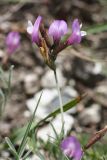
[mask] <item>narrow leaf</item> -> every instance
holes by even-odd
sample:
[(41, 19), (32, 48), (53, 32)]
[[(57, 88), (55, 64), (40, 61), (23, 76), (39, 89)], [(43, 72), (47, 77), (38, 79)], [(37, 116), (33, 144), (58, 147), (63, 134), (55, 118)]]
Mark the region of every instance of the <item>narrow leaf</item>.
[(12, 73), (14, 66), (12, 65), (9, 70), (9, 76), (7, 84), (8, 82), (8, 97), (10, 94), (11, 82)]
[(100, 25), (96, 24), (98, 25), (94, 25), (90, 27), (89, 27), (86, 29), (84, 30), (87, 31), (88, 34), (99, 33), (100, 32), (107, 31), (107, 23), (104, 24), (98, 24)]
[[(73, 100), (69, 102), (63, 106), (63, 111), (65, 112), (74, 107), (75, 107), (76, 103), (77, 104), (84, 98), (85, 94), (81, 96), (79, 96)], [(48, 118), (57, 116), (60, 112), (60, 108), (57, 109), (51, 113), (41, 121), (38, 123), (41, 123), (42, 121), (46, 121)]]
[(5, 103), (6, 101), (5, 96), (2, 90), (0, 88), (0, 116), (1, 116), (3, 112), (5, 107)]
[(26, 160), (26, 158), (30, 155), (31, 151), (28, 151), (24, 156), (22, 159), (22, 160)]
[(5, 139), (5, 140), (9, 147), (14, 156), (15, 156), (17, 160), (19, 160), (18, 154), (17, 153), (11, 141), (7, 136)]
[(23, 153), (25, 147), (25, 143), (26, 145), (28, 135), (33, 121), (35, 116), (36, 111), (38, 107), (42, 94), (42, 92), (39, 98), (36, 106), (33, 114), (28, 124), (28, 126), (25, 133), (20, 146), (18, 151), (19, 157), (21, 157)]

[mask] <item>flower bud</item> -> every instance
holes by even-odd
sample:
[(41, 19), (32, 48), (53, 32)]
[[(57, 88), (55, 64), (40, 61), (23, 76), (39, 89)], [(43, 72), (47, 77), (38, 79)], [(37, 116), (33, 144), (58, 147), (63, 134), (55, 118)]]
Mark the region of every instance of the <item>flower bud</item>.
[(72, 33), (70, 37), (69, 37), (67, 41), (69, 45), (80, 43), (82, 39), (83, 38), (81, 37), (86, 35), (86, 32), (85, 31), (81, 31), (81, 29), (82, 25), (79, 24), (78, 19), (76, 19), (73, 21), (72, 28)]

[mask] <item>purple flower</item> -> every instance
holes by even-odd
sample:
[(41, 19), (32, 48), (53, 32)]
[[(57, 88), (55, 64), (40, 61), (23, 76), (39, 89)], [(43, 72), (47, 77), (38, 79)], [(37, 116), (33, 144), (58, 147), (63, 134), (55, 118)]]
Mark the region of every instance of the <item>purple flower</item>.
[(82, 156), (83, 156), (83, 152), (81, 148), (81, 146), (79, 142), (76, 137), (72, 136), (65, 138), (61, 143), (61, 148), (64, 154), (70, 158), (73, 158), (73, 160), (81, 160)]
[(86, 32), (85, 31), (81, 31), (82, 23), (80, 26), (78, 19), (76, 19), (73, 21), (72, 28), (72, 33), (68, 40), (68, 43), (69, 45), (79, 43), (81, 42), (82, 36), (85, 36), (86, 34)]
[(49, 36), (50, 34), (53, 38), (53, 39), (55, 42), (59, 42), (62, 36), (66, 34), (67, 32), (67, 25), (65, 21), (63, 20), (54, 20), (54, 22), (50, 25), (49, 29), (48, 33), (49, 31)]
[(32, 39), (32, 42), (35, 42), (39, 47), (40, 42), (39, 31), (40, 25), (42, 18), (41, 16), (38, 16), (34, 24), (34, 26), (31, 21), (28, 21), (28, 23), (27, 32), (31, 35)]
[(10, 54), (14, 53), (19, 46), (20, 44), (20, 38), (21, 38), (19, 33), (14, 31), (13, 31), (9, 33), (6, 38), (7, 52)]

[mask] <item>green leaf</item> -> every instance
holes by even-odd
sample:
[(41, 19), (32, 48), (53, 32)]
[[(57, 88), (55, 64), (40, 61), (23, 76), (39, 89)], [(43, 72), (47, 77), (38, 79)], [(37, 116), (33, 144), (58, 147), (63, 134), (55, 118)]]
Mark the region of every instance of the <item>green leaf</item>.
[(24, 156), (22, 159), (22, 160), (26, 160), (29, 155), (30, 155), (31, 151), (28, 151)]
[(5, 73), (1, 67), (0, 65), (0, 79), (3, 83), (6, 88), (7, 86), (7, 81), (5, 75)]
[[(63, 106), (63, 111), (65, 112), (74, 107), (75, 107), (76, 103), (77, 104), (84, 98), (85, 94), (81, 96), (79, 96), (73, 100), (67, 103)], [(51, 113), (46, 117), (37, 124), (39, 124), (44, 121), (45, 121), (49, 118), (57, 116), (60, 112), (60, 108), (57, 109)]]
[(29, 132), (33, 121), (34, 120), (35, 114), (37, 110), (40, 100), (40, 98), (41, 100), (42, 92), (39, 98), (36, 106), (33, 114), (29, 122), (25, 133), (20, 146), (18, 152), (19, 157), (21, 158), (22, 155), (24, 151), (26, 145)]
[(37, 155), (41, 160), (45, 160), (44, 154), (43, 156), (40, 152), (39, 153), (38, 151)]
[(11, 141), (7, 136), (5, 139), (5, 140), (9, 147), (14, 156), (15, 156), (16, 160), (19, 160), (19, 157), (14, 147), (14, 146)]
[(0, 115), (1, 117), (3, 112), (4, 112), (6, 104), (8, 100), (9, 94), (10, 96), (11, 82), (11, 76), (13, 68), (13, 67), (12, 65), (9, 69), (8, 79), (7, 77), (6, 79), (5, 73), (1, 67), (0, 68), (0, 79), (2, 84), (3, 82), (3, 89), (0, 89)]
[(6, 102), (5, 96), (2, 90), (0, 88), (0, 117), (1, 117), (5, 107), (5, 100)]

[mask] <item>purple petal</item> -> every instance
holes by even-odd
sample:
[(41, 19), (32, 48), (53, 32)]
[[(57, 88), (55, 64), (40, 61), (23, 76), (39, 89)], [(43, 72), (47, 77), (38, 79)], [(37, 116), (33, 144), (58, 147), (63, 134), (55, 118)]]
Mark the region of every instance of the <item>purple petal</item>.
[(10, 54), (14, 53), (17, 48), (19, 47), (20, 43), (20, 38), (21, 38), (19, 33), (17, 32), (11, 32), (7, 35), (6, 40), (7, 50), (9, 54)]
[(63, 35), (65, 35), (67, 32), (67, 23), (63, 20), (56, 20), (50, 25), (49, 30), (49, 35), (51, 35), (53, 37), (54, 41), (59, 41)]
[(73, 158), (73, 160), (81, 160), (82, 156), (83, 156), (83, 152), (81, 148), (81, 146), (79, 142), (76, 138), (77, 137), (72, 136), (65, 138), (61, 143), (61, 148), (64, 154), (70, 158)]
[(40, 42), (39, 33), (39, 29), (42, 18), (41, 16), (38, 16), (34, 24), (33, 30), (32, 33), (32, 41), (38, 44), (38, 46)]
[(72, 33), (68, 40), (68, 44), (71, 45), (71, 44), (80, 43), (82, 38), (82, 31), (79, 29), (81, 29), (81, 25), (79, 23), (78, 19), (76, 19), (73, 21), (72, 28)]

